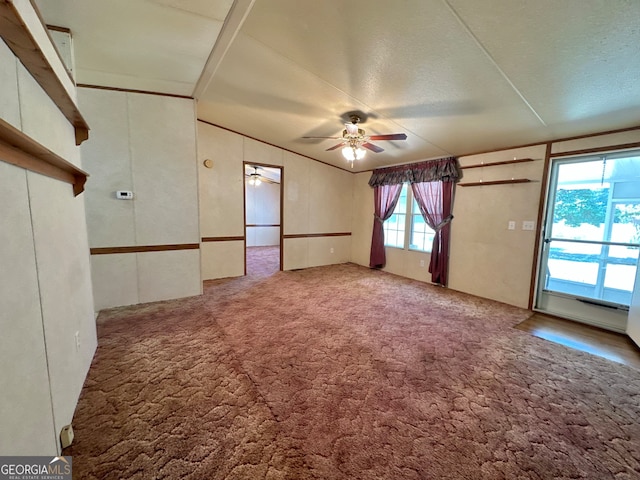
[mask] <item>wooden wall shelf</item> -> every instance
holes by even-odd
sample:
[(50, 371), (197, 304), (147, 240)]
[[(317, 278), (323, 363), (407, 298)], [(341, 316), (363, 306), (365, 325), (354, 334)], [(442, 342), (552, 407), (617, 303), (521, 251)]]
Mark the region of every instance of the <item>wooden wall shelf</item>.
[[(70, 78), (65, 79), (67, 87), (57, 75), (53, 67), (26, 24), (14, 1), (0, 1), (0, 30), (4, 41), (41, 87), (48, 95), (75, 129), (75, 137), (76, 145), (79, 145), (88, 138), (89, 127), (80, 112), (75, 99), (70, 94), (66, 87), (75, 89), (73, 82)], [(47, 36), (45, 25), (41, 22), (36, 26), (42, 29)]]
[(5, 121), (0, 118), (0, 160), (43, 175), (63, 181), (72, 185), (75, 197), (83, 192), (88, 174), (48, 149)]
[(502, 180), (473, 182), (467, 183), (458, 183), (457, 185), (461, 187), (474, 186), (498, 185), (507, 184), (527, 183), (533, 181), (526, 178), (520, 178), (518, 179)]
[(459, 167), (462, 169), (468, 169), (486, 167), (502, 165), (513, 164), (528, 162), (535, 161), (531, 158), (523, 158), (521, 159), (516, 159), (504, 161), (476, 164), (465, 166)]

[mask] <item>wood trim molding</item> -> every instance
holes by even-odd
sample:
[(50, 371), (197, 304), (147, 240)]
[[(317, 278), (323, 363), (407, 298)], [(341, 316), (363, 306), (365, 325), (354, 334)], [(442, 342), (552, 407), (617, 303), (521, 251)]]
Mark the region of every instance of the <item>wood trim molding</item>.
[(184, 95), (174, 94), (143, 90), (133, 89), (129, 89), (117, 87), (105, 86), (98, 85), (84, 84), (79, 83), (76, 87), (81, 88), (93, 89), (131, 93), (142, 94), (161, 96), (184, 99), (193, 100), (194, 98), (190, 96)]
[(54, 25), (46, 24), (47, 29), (50, 30), (68, 34), (71, 35), (72, 33), (70, 29), (66, 27), (62, 27)]
[(350, 232), (336, 232), (334, 233), (322, 233), (300, 234), (287, 234), (283, 235), (284, 240), (285, 239), (308, 238), (325, 237), (333, 237), (346, 236), (350, 236), (353, 234)]
[(48, 149), (5, 121), (0, 118), (0, 160), (31, 171), (72, 184), (75, 197), (83, 192), (88, 174)]
[(563, 157), (584, 155), (596, 153), (608, 152), (618, 150), (632, 149), (636, 148), (640, 148), (640, 142), (634, 142), (630, 143), (616, 145), (612, 145), (604, 147), (597, 147), (586, 149), (575, 150), (562, 152), (552, 153), (550, 155), (551, 158), (556, 158)]
[[(208, 125), (228, 131), (259, 142), (279, 149), (314, 161), (352, 174), (359, 173), (362, 172), (353, 172), (351, 171), (326, 162), (321, 161), (312, 157), (282, 147), (250, 136), (231, 129), (226, 127), (221, 126), (211, 122), (198, 118), (197, 121), (201, 122)], [(254, 162), (246, 162), (252, 164), (257, 164)]]
[[(4, 0), (0, 4), (0, 31), (2, 31), (2, 38), (15, 55), (74, 127), (76, 145), (80, 145), (88, 136), (89, 127), (80, 112), (75, 101), (70, 95), (47, 58), (41, 49), (13, 2)], [(46, 27), (42, 24), (42, 28), (46, 31)]]
[(222, 237), (203, 237), (201, 238), (201, 242), (205, 243), (206, 242), (217, 242), (238, 241), (244, 241), (246, 237), (242, 236), (224, 236)]
[(186, 250), (199, 249), (200, 247), (198, 243), (193, 243), (191, 244), (173, 244), (161, 245), (139, 246), (102, 247), (96, 248), (90, 248), (90, 254), (94, 255), (117, 254), (155, 252), (165, 251)]
[[(452, 155), (459, 159), (460, 158), (504, 151), (544, 146), (550, 143), (558, 143), (572, 140), (602, 136), (637, 130), (640, 130), (640, 125), (629, 127), (587, 134), (548, 140), (542, 140), (537, 142), (496, 148), (495, 149), (471, 152), (458, 155)], [(355, 172), (318, 160), (314, 158), (270, 143), (241, 133), (205, 120), (198, 118), (197, 121), (225, 130), (280, 149), (341, 170), (354, 174), (371, 172), (375, 169), (368, 169)], [(554, 154), (551, 156), (560, 156), (560, 154)], [(512, 160), (508, 163), (515, 163)], [(419, 162), (409, 162), (413, 164)], [(609, 146), (607, 150), (612, 149)], [(469, 167), (460, 167), (463, 168), (471, 168)]]
[(543, 140), (538, 142), (497, 148), (490, 150), (479, 151), (457, 155), (457, 158), (472, 156), (503, 151), (534, 147), (547, 145), (549, 143), (554, 144), (568, 141), (588, 138), (609, 135), (637, 130), (640, 130), (640, 125), (635, 126), (610, 130), (580, 135)]
[(519, 178), (521, 179), (500, 180), (490, 181), (486, 181), (463, 183), (459, 183), (456, 185), (462, 187), (475, 186), (479, 186), (498, 185), (509, 184), (528, 183), (532, 180), (525, 178)]
[(537, 217), (537, 225), (535, 239), (535, 246), (533, 254), (533, 261), (531, 271), (531, 276), (529, 293), (528, 308), (529, 310), (533, 310), (533, 306), (536, 288), (537, 288), (536, 281), (538, 273), (538, 263), (540, 248), (541, 235), (544, 228), (542, 224), (545, 214), (545, 205), (548, 183), (552, 143), (547, 143), (546, 148), (541, 185)]
[(521, 159), (516, 159), (504, 161), (492, 162), (483, 163), (464, 166), (461, 166), (460, 169), (468, 169), (488, 167), (495, 166), (520, 163), (527, 162), (535, 161), (531, 158), (523, 158)]

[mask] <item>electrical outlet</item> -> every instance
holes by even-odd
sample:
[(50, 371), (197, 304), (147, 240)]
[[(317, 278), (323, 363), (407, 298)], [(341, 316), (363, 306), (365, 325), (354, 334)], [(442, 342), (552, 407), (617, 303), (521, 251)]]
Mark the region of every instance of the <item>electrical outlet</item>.
[(514, 221), (509, 221), (508, 224), (508, 230), (515, 230), (516, 226), (516, 222)]
[(425, 266), (425, 262), (424, 260), (420, 260), (420, 267), (424, 267)]
[(71, 423), (63, 427), (61, 431), (60, 436), (61, 447), (64, 449), (71, 445), (74, 439), (74, 434)]
[(75, 341), (76, 351), (79, 351), (80, 349), (80, 333), (81, 332), (77, 331), (75, 333)]
[(535, 222), (533, 221), (523, 221), (522, 224), (522, 230), (524, 230), (533, 231), (535, 228)]
[(332, 248), (334, 247), (330, 248), (330, 253), (333, 254), (334, 252), (334, 248)]

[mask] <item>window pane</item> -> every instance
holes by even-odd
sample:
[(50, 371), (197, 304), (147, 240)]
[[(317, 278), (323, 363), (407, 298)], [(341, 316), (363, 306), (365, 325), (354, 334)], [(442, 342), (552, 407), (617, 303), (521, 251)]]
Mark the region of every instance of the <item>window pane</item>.
[(550, 236), (554, 238), (595, 241), (609, 241), (629, 243), (637, 243), (640, 235), (640, 184), (637, 180), (637, 171), (640, 167), (640, 157), (612, 158), (565, 163), (557, 166), (557, 187), (554, 200), (552, 232)]
[(385, 221), (383, 226), (384, 230), (384, 234), (385, 246), (390, 246), (404, 248), (406, 215), (407, 205), (407, 185), (404, 184), (399, 199), (393, 214), (389, 219)]
[[(630, 301), (634, 287), (639, 247), (618, 247), (603, 245), (581, 244), (552, 241), (550, 245), (546, 276), (545, 289), (628, 305)], [(602, 268), (604, 275), (604, 280), (599, 282), (599, 272)]]
[[(610, 241), (615, 242), (640, 244), (640, 202), (619, 202), (614, 204), (613, 217), (613, 223), (610, 235)], [(637, 193), (640, 198), (640, 185), (638, 185), (639, 189)]]
[(554, 180), (549, 220), (551, 233), (546, 234), (548, 259), (541, 276), (545, 290), (626, 305), (630, 304), (636, 276), (640, 242), (640, 182), (637, 175), (640, 170), (640, 156), (635, 152), (621, 152), (606, 155), (598, 159), (582, 159), (554, 161), (553, 174)]
[(416, 200), (414, 198), (412, 206), (411, 240), (409, 248), (413, 250), (417, 250), (429, 252), (432, 250), (432, 244), (435, 233), (426, 223), (420, 211)]

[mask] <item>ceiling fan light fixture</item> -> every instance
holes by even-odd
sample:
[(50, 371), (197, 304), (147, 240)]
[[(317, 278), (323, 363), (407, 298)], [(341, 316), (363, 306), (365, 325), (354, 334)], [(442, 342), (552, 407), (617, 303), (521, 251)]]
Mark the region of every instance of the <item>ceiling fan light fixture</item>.
[(342, 154), (345, 159), (351, 162), (356, 160), (360, 160), (364, 158), (366, 150), (358, 146), (345, 146), (342, 150)]
[(258, 187), (262, 182), (260, 179), (260, 175), (257, 171), (257, 167), (254, 167), (254, 172), (249, 175), (249, 179), (248, 181), (249, 185)]

